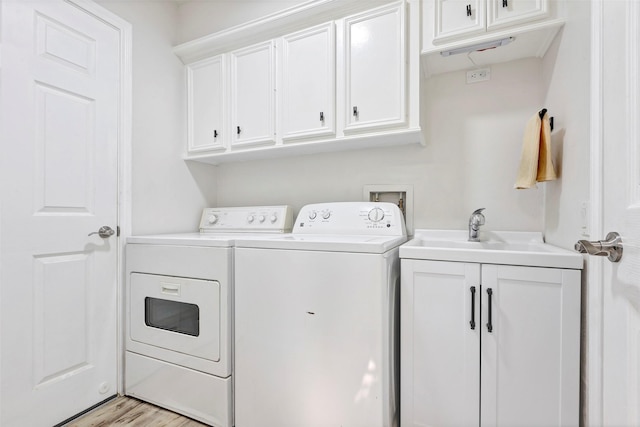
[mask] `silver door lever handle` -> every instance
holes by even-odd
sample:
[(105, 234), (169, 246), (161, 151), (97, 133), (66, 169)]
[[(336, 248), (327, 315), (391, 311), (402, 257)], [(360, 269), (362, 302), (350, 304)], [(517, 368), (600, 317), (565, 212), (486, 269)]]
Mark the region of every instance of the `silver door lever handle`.
[(621, 236), (616, 232), (609, 232), (607, 235), (605, 240), (594, 241), (580, 240), (574, 245), (574, 249), (578, 252), (596, 256), (607, 256), (611, 262), (619, 262), (623, 253), (623, 248)]
[(103, 238), (107, 238), (115, 234), (115, 232), (111, 227), (107, 226), (101, 226), (97, 232), (92, 232), (87, 235), (89, 236), (93, 236), (91, 235), (97, 234), (101, 237)]

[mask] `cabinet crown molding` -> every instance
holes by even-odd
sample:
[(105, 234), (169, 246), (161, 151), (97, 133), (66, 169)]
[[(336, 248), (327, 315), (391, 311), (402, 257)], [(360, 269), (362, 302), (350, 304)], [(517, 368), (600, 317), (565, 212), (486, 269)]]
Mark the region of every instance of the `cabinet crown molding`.
[(332, 20), (338, 19), (350, 14), (371, 9), (386, 4), (396, 2), (397, 0), (311, 0), (287, 9), (184, 43), (174, 47), (174, 53), (186, 64), (268, 39), (274, 38)]

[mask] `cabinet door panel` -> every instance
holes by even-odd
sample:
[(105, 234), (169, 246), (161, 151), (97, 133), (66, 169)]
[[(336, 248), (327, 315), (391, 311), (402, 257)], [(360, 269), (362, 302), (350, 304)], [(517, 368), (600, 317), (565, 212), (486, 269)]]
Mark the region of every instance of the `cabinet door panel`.
[(485, 31), (485, 0), (435, 0), (435, 40), (443, 39)]
[(536, 19), (542, 18), (548, 16), (548, 4), (547, 0), (488, 0), (488, 10), (487, 29), (499, 28), (503, 26), (513, 25)]
[(333, 22), (321, 26), (283, 37), (282, 97), (281, 101), (283, 117), (282, 122), (282, 140), (297, 138), (335, 134), (335, 32)]
[(275, 142), (274, 130), (275, 126), (275, 55), (274, 42), (270, 41), (236, 51), (231, 53), (231, 70), (232, 138), (232, 147), (246, 145), (270, 143)]
[(188, 152), (194, 152), (224, 148), (223, 141), (224, 137), (223, 124), (225, 122), (226, 100), (224, 89), (224, 83), (225, 69), (224, 56), (220, 55), (213, 58), (187, 66), (189, 108), (188, 113)]
[[(479, 294), (480, 266), (476, 264), (430, 261), (419, 261), (403, 259), (401, 281), (401, 417), (403, 427), (422, 426), (470, 426), (478, 424), (479, 408), (479, 347), (480, 343)], [(475, 304), (475, 329), (471, 329), (472, 304)], [(473, 285), (476, 289), (475, 299), (470, 289)]]
[[(482, 304), (481, 397), (481, 425), (510, 427), (540, 425), (549, 426), (578, 425), (579, 361), (580, 273), (574, 270), (488, 265), (482, 265)], [(488, 322), (492, 324), (492, 331), (487, 327)], [(492, 292), (489, 303), (488, 289)]]
[(362, 129), (399, 126), (406, 123), (405, 110), (406, 95), (405, 80), (405, 34), (403, 5), (396, 4), (391, 7), (386, 7), (371, 13), (359, 15), (345, 19), (345, 79), (346, 87), (345, 110), (345, 132)]

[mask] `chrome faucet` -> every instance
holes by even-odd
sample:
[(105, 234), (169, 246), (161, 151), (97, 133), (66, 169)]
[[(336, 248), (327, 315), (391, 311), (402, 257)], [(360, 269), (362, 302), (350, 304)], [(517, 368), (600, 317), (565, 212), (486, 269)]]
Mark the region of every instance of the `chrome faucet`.
[(475, 242), (480, 241), (479, 234), (480, 226), (485, 225), (485, 218), (482, 212), (485, 208), (481, 208), (474, 211), (470, 216), (468, 226), (469, 230), (469, 234), (468, 241)]

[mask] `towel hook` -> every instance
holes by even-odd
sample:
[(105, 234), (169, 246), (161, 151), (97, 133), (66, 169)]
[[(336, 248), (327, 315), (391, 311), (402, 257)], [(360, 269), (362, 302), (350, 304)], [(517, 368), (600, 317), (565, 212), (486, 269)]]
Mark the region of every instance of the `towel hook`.
[[(547, 112), (548, 110), (545, 108), (544, 108), (539, 111), (539, 116), (541, 120), (542, 120), (544, 116)], [(554, 127), (554, 117), (550, 117), (549, 119), (550, 125), (550, 130), (553, 131)]]

